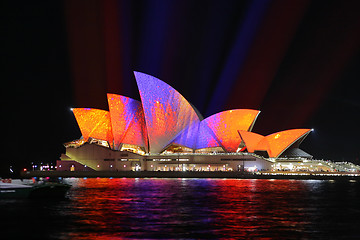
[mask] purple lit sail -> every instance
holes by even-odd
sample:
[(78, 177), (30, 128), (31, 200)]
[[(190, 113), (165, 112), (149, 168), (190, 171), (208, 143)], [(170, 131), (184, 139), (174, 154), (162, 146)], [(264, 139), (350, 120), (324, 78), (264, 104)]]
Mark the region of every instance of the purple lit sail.
[[(195, 125), (200, 121), (195, 111), (183, 96), (170, 86), (164, 82), (152, 76), (138, 72), (134, 72), (139, 90), (144, 111), (149, 140), (150, 152), (155, 153), (161, 152), (176, 136), (189, 126)], [(188, 142), (187, 138), (192, 136), (194, 134), (186, 134), (181, 136), (181, 142)]]

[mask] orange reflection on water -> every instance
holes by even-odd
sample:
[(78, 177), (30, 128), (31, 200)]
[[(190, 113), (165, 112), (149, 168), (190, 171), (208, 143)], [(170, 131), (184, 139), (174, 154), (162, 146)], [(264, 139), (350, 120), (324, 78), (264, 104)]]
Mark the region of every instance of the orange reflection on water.
[[(281, 239), (300, 237), (304, 237), (303, 230), (308, 220), (303, 213), (306, 203), (305, 199), (306, 187), (302, 181), (278, 180), (234, 180), (212, 179), (80, 179), (74, 187), (71, 197), (76, 209), (77, 229), (69, 235), (75, 239), (110, 239), (133, 238), (157, 239), (190, 238), (194, 239), (215, 238), (235, 239), (264, 238), (270, 234), (272, 238)], [(280, 235), (285, 231), (285, 236)]]
[[(69, 235), (74, 239), (113, 239), (122, 230), (121, 226), (126, 225), (127, 213), (126, 205), (122, 204), (122, 203), (130, 200), (124, 195), (124, 189), (126, 189), (125, 182), (120, 179), (104, 179), (98, 178), (96, 179), (79, 179), (75, 187), (76, 194), (72, 196), (75, 204), (78, 211), (74, 212), (78, 220), (76, 226), (77, 229)], [(122, 234), (120, 235), (124, 236), (126, 235)]]
[(297, 232), (301, 232), (307, 222), (300, 210), (306, 205), (300, 201), (304, 198), (305, 186), (301, 181), (279, 180), (274, 181), (268, 180), (258, 180), (228, 180), (217, 182), (219, 188), (218, 189), (217, 201), (218, 207), (216, 211), (217, 215), (215, 226), (222, 233), (221, 235), (245, 238), (261, 238), (271, 234), (271, 238), (280, 239), (285, 237), (277, 235), (279, 230), (284, 231), (294, 231), (295, 237)]

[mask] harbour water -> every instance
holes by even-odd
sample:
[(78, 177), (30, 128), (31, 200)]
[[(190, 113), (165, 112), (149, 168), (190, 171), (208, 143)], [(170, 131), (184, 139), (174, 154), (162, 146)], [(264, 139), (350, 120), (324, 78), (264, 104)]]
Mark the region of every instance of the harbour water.
[(360, 239), (360, 180), (300, 180), (230, 179), (198, 179), (102, 178), (92, 179), (72, 178), (64, 180), (72, 185), (67, 198), (62, 200), (0, 200), (1, 239), (98, 239), (102, 240), (113, 239)]

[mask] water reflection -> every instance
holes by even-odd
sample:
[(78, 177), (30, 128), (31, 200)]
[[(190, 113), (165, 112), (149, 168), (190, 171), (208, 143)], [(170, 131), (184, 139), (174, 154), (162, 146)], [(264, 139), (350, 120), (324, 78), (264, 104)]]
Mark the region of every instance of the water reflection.
[(316, 215), (316, 209), (309, 208), (312, 193), (318, 191), (321, 186), (321, 181), (308, 182), (304, 181), (286, 180), (271, 181), (267, 180), (226, 180), (202, 179), (79, 179), (72, 198), (77, 204), (79, 221), (76, 223), (79, 227), (78, 231), (71, 233), (74, 238), (89, 237), (89, 230), (94, 238), (101, 236), (137, 238), (186, 238), (260, 238), (269, 236), (279, 239), (311, 238), (313, 231), (309, 230), (312, 214)]
[[(1, 217), (9, 220), (5, 224), (5, 233), (20, 239), (30, 232), (32, 237), (39, 239), (113, 239), (133, 238), (138, 239), (242, 239), (265, 238), (276, 239), (357, 238), (360, 234), (358, 229), (360, 208), (358, 202), (360, 195), (359, 182), (275, 180), (185, 179), (67, 179), (73, 186), (69, 194), (69, 199), (64, 201), (0, 201)], [(17, 231), (19, 227), (27, 230), (23, 232)]]

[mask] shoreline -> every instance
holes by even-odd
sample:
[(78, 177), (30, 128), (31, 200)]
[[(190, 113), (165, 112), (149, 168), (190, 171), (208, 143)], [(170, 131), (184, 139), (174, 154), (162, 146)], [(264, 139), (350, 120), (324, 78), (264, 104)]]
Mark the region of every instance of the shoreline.
[(248, 179), (283, 179), (306, 180), (360, 180), (360, 173), (346, 173), (302, 172), (261, 172), (255, 173), (233, 172), (186, 172), (146, 171), (123, 171), (119, 172), (113, 171), (29, 171), (27, 172), (23, 172), (19, 175), (23, 178), (42, 177), (59, 178), (57, 177), (66, 178), (72, 178), (70, 177), (79, 178), (211, 178)]

